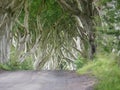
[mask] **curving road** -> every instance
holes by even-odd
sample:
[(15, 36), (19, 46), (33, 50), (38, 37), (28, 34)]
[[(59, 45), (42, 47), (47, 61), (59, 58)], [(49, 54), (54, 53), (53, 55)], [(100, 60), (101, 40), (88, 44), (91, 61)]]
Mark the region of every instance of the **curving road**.
[(0, 90), (93, 90), (93, 86), (95, 82), (95, 79), (89, 76), (85, 75), (81, 76), (77, 75), (74, 71), (59, 71), (55, 70), (57, 71), (13, 71), (15, 72), (8, 71), (0, 72)]

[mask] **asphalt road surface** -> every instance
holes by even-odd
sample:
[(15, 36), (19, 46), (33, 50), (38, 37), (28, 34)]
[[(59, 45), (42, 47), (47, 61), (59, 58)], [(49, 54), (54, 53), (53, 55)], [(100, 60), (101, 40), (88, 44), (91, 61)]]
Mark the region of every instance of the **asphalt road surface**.
[(13, 71), (15, 72), (8, 71), (0, 72), (0, 90), (93, 90), (93, 85), (95, 84), (95, 80), (94, 78), (87, 75), (84, 75), (80, 76), (75, 73), (75, 71), (59, 71), (55, 70), (57, 71)]

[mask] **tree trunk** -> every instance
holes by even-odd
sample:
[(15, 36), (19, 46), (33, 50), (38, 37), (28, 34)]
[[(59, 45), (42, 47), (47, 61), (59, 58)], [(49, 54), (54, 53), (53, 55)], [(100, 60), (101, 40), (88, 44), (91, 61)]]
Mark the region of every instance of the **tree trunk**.
[(77, 28), (79, 30), (80, 34), (81, 41), (83, 42), (84, 47), (83, 54), (84, 52), (84, 57), (89, 59), (93, 59), (94, 55), (96, 51), (95, 35), (95, 30), (94, 25), (95, 27), (94, 18), (98, 13), (96, 8), (93, 3), (94, 3), (93, 0), (70, 0), (72, 1), (64, 0), (58, 0), (58, 2), (64, 10), (71, 14), (76, 18)]
[(20, 9), (22, 5), (24, 0), (20, 1), (22, 0), (0, 0), (0, 63), (4, 63), (8, 61), (10, 57), (10, 32), (12, 29), (13, 23), (19, 12), (18, 12)]
[[(7, 21), (0, 29), (2, 33), (0, 36), (0, 63), (3, 63), (8, 61), (10, 55), (9, 51), (10, 53), (10, 34), (11, 22), (8, 18), (6, 21)], [(1, 14), (0, 16), (1, 17)], [(1, 22), (1, 19), (0, 20)], [(3, 30), (3, 31), (2, 32), (2, 30)]]

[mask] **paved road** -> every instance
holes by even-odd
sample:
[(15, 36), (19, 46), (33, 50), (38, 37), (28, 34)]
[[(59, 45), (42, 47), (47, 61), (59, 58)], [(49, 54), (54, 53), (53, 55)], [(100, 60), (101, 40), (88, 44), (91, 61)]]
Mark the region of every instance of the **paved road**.
[(0, 90), (93, 90), (92, 88), (95, 82), (95, 79), (90, 77), (86, 75), (81, 76), (77, 75), (74, 71), (14, 71), (16, 72), (4, 71), (6, 72), (1, 72), (0, 75)]

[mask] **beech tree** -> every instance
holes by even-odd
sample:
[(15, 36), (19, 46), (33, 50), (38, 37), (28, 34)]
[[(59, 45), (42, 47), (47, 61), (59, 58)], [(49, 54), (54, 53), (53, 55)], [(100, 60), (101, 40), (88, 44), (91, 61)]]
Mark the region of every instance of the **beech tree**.
[[(97, 35), (96, 35), (98, 32), (96, 26), (97, 26), (101, 27), (101, 23), (103, 24), (105, 19), (103, 19), (101, 12), (101, 7), (97, 5), (99, 1), (100, 0), (35, 0), (37, 1), (31, 0), (8, 0), (5, 2), (1, 0), (0, 5), (0, 58), (0, 62), (3, 63), (8, 61), (10, 57), (10, 48), (12, 45), (12, 51), (14, 51), (14, 55), (12, 54), (18, 62), (23, 63), (27, 58), (31, 59), (36, 70), (37, 69), (75, 69), (75, 65), (74, 62), (80, 57), (89, 60), (95, 59), (94, 58), (96, 51), (97, 44), (96, 43), (96, 38), (98, 42), (99, 40)], [(102, 0), (102, 2), (106, 1), (107, 0)]]
[[(5, 8), (5, 12), (1, 11), (1, 19), (3, 22), (0, 27), (1, 33), (1, 37), (0, 41), (1, 47), (0, 54), (1, 62), (5, 62), (9, 60), (10, 44), (11, 44), (10, 40), (12, 40), (12, 44), (14, 47), (16, 51), (16, 59), (22, 63), (25, 59), (26, 57), (31, 56), (32, 56), (35, 68), (40, 68), (40, 69), (44, 67), (45, 68), (65, 68), (61, 66), (68, 66), (72, 68), (74, 67), (74, 62), (78, 57), (80, 55), (85, 58), (89, 59), (93, 59), (94, 55), (96, 51), (95, 34), (95, 28), (94, 28), (96, 25), (94, 17), (98, 16), (98, 10), (96, 6), (95, 7), (95, 2), (91, 0), (88, 1), (84, 0), (69, 0), (71, 1), (63, 0), (58, 0), (57, 2), (54, 0), (47, 0), (49, 1), (41, 0), (34, 1), (24, 0), (21, 1), (17, 0), (10, 0), (12, 1), (1, 2), (1, 6), (3, 11)], [(12, 25), (13, 27), (15, 20), (16, 22), (14, 28), (12, 28)], [(11, 36), (10, 37), (10, 32), (12, 32)]]
[(20, 15), (20, 11), (24, 2), (24, 0), (0, 0), (0, 62), (3, 63), (7, 62), (10, 58), (10, 40), (11, 38), (10, 33), (12, 29), (12, 27), (14, 23), (15, 18), (18, 17), (19, 13)]
[(81, 41), (84, 47), (83, 52), (84, 53), (83, 56), (87, 58), (91, 59), (93, 58), (96, 51), (96, 47), (95, 36), (96, 38), (95, 31), (95, 27), (97, 23), (95, 23), (95, 17), (98, 17), (99, 15), (99, 8), (96, 7), (95, 4), (94, 0), (69, 0), (71, 1), (65, 0), (58, 0), (58, 2), (64, 10), (71, 14), (72, 15), (76, 18), (77, 25), (77, 29), (79, 33)]

